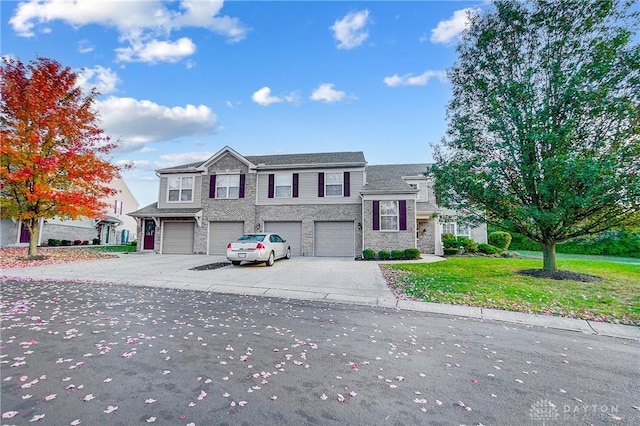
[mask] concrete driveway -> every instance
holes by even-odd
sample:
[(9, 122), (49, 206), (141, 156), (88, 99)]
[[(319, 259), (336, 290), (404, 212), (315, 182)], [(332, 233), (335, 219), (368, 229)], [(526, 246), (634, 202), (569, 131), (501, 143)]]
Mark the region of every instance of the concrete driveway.
[(376, 262), (355, 261), (349, 258), (325, 258), (297, 257), (287, 260), (278, 260), (271, 268), (261, 264), (244, 264), (240, 266), (229, 265), (221, 268), (208, 270), (191, 270), (195, 267), (217, 263), (228, 263), (225, 257), (197, 255), (172, 255), (145, 253), (119, 254), (119, 258), (25, 268), (6, 269), (2, 275), (39, 279), (71, 280), (105, 282), (144, 286), (202, 290), (223, 293), (314, 300), (321, 300), (395, 306), (396, 298), (387, 286)]
[[(297, 257), (287, 260), (279, 260), (270, 268), (263, 264), (231, 265), (209, 270), (193, 270), (192, 268), (215, 263), (228, 263), (224, 256), (187, 255), (173, 255), (146, 253), (120, 254), (118, 258), (2, 270), (2, 279), (93, 282), (217, 292), (217, 293), (345, 303), (427, 312), (489, 320), (495, 320), (619, 337), (640, 341), (640, 328), (615, 324), (543, 315), (536, 315), (470, 306), (453, 305), (398, 299), (388, 287), (377, 262), (355, 261), (349, 258), (329, 258)], [(423, 255), (422, 259), (413, 262), (429, 262), (443, 260), (437, 256)]]

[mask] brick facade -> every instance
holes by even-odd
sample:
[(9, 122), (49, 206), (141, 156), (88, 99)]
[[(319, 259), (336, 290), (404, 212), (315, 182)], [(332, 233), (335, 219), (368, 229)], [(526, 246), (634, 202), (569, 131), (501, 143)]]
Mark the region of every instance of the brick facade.
[[(141, 219), (154, 218), (164, 221), (186, 220), (195, 221), (193, 253), (210, 253), (221, 242), (213, 236), (225, 238), (242, 223), (243, 232), (248, 233), (265, 229), (265, 222), (300, 222), (300, 255), (313, 257), (316, 246), (325, 256), (332, 247), (332, 241), (341, 239), (341, 247), (347, 248), (349, 238), (340, 238), (350, 228), (337, 223), (333, 226), (321, 222), (349, 222), (353, 224), (354, 244), (354, 257), (361, 257), (363, 249), (369, 248), (375, 251), (417, 248), (424, 253), (441, 254), (441, 224), (432, 216), (440, 211), (436, 204), (431, 182), (426, 176), (427, 164), (367, 166), (363, 153), (357, 152), (248, 156), (243, 156), (227, 146), (206, 161), (159, 170), (160, 180), (159, 202), (131, 214)], [(167, 203), (167, 181), (172, 176), (193, 176), (196, 184), (192, 201)], [(384, 201), (398, 201), (398, 228), (407, 228), (391, 231), (374, 229), (383, 216), (373, 219), (373, 203)], [(213, 175), (216, 181), (226, 175), (240, 180), (240, 188), (229, 198), (218, 198), (214, 187), (210, 188)], [(471, 231), (478, 242), (486, 242), (486, 227), (481, 227)], [(156, 250), (161, 250), (162, 226), (156, 228)], [(143, 240), (143, 228), (139, 227), (139, 241)], [(213, 223), (219, 224), (211, 235)], [(336, 193), (336, 178), (339, 187)], [(324, 177), (331, 178), (330, 184)], [(316, 232), (325, 237), (320, 239)]]

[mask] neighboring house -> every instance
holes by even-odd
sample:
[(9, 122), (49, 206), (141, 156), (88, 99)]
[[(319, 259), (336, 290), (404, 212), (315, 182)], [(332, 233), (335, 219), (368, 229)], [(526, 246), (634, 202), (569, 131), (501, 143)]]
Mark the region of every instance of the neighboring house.
[[(289, 242), (294, 256), (331, 256), (360, 257), (364, 247), (377, 251), (418, 247), (423, 253), (442, 254), (441, 235), (444, 227), (433, 214), (443, 211), (436, 206), (430, 182), (424, 174), (429, 164), (367, 166), (363, 152), (348, 152), (280, 155), (242, 156), (228, 146), (205, 161), (157, 170), (160, 180), (159, 201), (130, 214), (138, 220), (138, 250), (165, 253), (224, 255), (228, 243), (243, 233), (266, 231), (278, 233)], [(479, 242), (486, 242), (486, 226), (470, 230), (453, 224), (445, 224), (445, 230), (463, 231)]]
[[(93, 238), (99, 238), (102, 244), (122, 244), (135, 240), (137, 233), (136, 220), (127, 214), (140, 208), (138, 203), (124, 181), (120, 178), (116, 178), (109, 185), (118, 191), (116, 195), (107, 197), (103, 200), (108, 206), (103, 217), (98, 219), (86, 218), (80, 218), (76, 220), (61, 220), (56, 218), (41, 220), (38, 238), (38, 245), (46, 245), (49, 239), (67, 240), (72, 241), (77, 240), (88, 241), (91, 245)], [(27, 245), (31, 239), (26, 226), (22, 225), (21, 221), (10, 219), (3, 219), (0, 223), (0, 246), (6, 246)]]

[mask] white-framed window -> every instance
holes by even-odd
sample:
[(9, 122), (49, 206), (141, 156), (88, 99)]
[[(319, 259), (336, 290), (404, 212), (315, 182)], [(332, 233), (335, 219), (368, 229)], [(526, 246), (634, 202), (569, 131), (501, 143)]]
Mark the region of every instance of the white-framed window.
[(456, 224), (457, 223), (453, 222), (442, 223), (442, 233), (444, 234), (448, 233), (451, 234), (456, 235)]
[(275, 194), (274, 194), (276, 198), (292, 198), (293, 175), (289, 173), (284, 173), (282, 174), (276, 174), (275, 177)]
[(168, 177), (168, 187), (167, 202), (193, 202), (193, 196), (195, 179), (191, 176), (184, 176), (182, 177)]
[(380, 221), (380, 231), (397, 231), (399, 228), (398, 201), (380, 201), (379, 207)]
[(471, 233), (471, 227), (465, 224), (454, 222), (448, 222), (442, 224), (442, 233), (448, 233), (452, 234), (456, 236), (461, 236), (470, 237)]
[(216, 198), (224, 199), (225, 198), (239, 198), (240, 182), (240, 175), (226, 175), (222, 174), (216, 176)]
[(122, 215), (123, 207), (123, 202), (121, 201), (115, 200), (114, 203), (114, 214), (118, 215)]
[(341, 172), (336, 173), (330, 172), (325, 174), (325, 196), (343, 196), (343, 173)]
[(469, 225), (463, 224), (457, 224), (457, 228), (456, 233), (455, 235), (460, 236), (470, 237), (471, 235), (471, 228)]
[(417, 194), (417, 200), (421, 202), (429, 202), (428, 191), (428, 183), (424, 180), (420, 180), (414, 179), (412, 180), (404, 180), (411, 188), (419, 191)]

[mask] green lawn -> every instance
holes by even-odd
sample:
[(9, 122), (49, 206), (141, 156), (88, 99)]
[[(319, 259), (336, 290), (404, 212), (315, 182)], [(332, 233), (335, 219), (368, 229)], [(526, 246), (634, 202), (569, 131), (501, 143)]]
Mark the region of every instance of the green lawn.
[[(598, 260), (607, 262), (626, 263), (640, 265), (640, 258), (597, 255), (565, 254), (567, 253), (557, 253), (556, 255), (557, 259), (569, 259)], [(536, 251), (525, 251), (515, 250), (519, 255), (525, 258), (538, 259), (544, 258), (542, 252)]]
[(565, 280), (540, 279), (516, 274), (517, 270), (542, 268), (541, 260), (531, 259), (484, 258), (478, 257), (452, 257), (442, 262), (388, 265), (381, 265), (387, 280), (396, 291), (416, 299), (431, 302), (457, 304), (561, 316), (636, 325), (640, 326), (640, 265), (599, 260), (558, 257), (558, 269), (594, 275), (604, 278), (603, 282), (589, 283)]
[(128, 245), (100, 245), (96, 246), (82, 246), (84, 247), (96, 250), (108, 252), (136, 252), (136, 246)]

